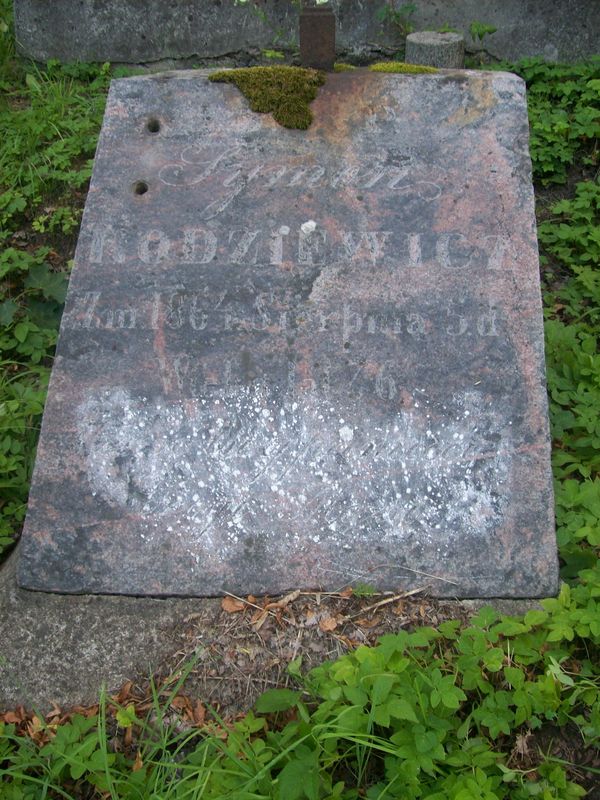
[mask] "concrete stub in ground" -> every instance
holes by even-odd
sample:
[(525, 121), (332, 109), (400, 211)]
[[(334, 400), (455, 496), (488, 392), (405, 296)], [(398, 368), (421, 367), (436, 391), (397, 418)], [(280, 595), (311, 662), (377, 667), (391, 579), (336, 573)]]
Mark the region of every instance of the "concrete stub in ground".
[(423, 587), (439, 597), (544, 596), (557, 590), (557, 565), (544, 372), (542, 317), (524, 83), (512, 74), (459, 71), (427, 75), (391, 75), (360, 71), (329, 75), (312, 106), (314, 121), (309, 131), (284, 130), (268, 115), (253, 113), (237, 89), (191, 72), (122, 79), (112, 83), (75, 259), (42, 429), (19, 566), (20, 586), (43, 591), (148, 595), (276, 594), (293, 588), (337, 588), (358, 579), (385, 590)]
[(444, 33), (429, 31), (410, 33), (406, 40), (405, 62), (441, 68), (459, 69), (464, 67), (464, 38), (459, 34), (451, 32)]

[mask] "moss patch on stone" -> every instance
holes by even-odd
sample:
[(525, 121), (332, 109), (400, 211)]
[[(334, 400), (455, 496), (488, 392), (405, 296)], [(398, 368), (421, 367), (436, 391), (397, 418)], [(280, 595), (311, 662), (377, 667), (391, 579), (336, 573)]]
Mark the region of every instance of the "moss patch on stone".
[(336, 62), (333, 67), (333, 72), (342, 72), (353, 71), (358, 68), (353, 65), (342, 62)]
[(369, 70), (376, 72), (414, 74), (429, 74), (438, 72), (437, 68), (428, 66), (411, 64), (397, 61), (393, 61), (389, 62), (381, 62), (370, 65)]
[(252, 67), (218, 71), (209, 76), (210, 81), (233, 83), (247, 99), (253, 111), (261, 113), (272, 113), (275, 120), (284, 127), (295, 129), (307, 129), (311, 124), (313, 117), (309, 104), (316, 98), (318, 89), (325, 81), (325, 74), (319, 70), (284, 66), (272, 66), (270, 67)]

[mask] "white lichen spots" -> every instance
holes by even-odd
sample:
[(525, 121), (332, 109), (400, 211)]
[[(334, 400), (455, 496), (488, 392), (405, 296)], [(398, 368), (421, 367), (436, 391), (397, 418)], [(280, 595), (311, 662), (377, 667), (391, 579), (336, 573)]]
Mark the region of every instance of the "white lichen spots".
[(276, 395), (264, 385), (234, 387), (203, 404), (166, 403), (135, 397), (124, 389), (89, 397), (78, 409), (80, 447), (85, 457), (90, 490), (107, 503), (146, 522), (148, 539), (175, 534), (193, 557), (201, 551), (203, 562), (226, 564), (234, 557), (244, 557), (248, 541), (257, 541), (269, 558), (285, 560), (290, 547), (300, 551), (309, 539), (331, 554), (376, 543), (390, 553), (398, 552), (398, 542), (411, 541), (446, 552), (456, 537), (487, 537), (502, 523), (511, 451), (510, 428), (490, 412), (485, 398), (474, 392), (451, 398), (445, 410), (420, 396), (422, 408), (399, 409), (376, 419), (349, 401), (342, 409), (314, 393), (293, 399)]
[(352, 428), (346, 425), (339, 429), (339, 437), (344, 443), (349, 443), (353, 440), (354, 436), (354, 432)]
[(314, 232), (317, 227), (317, 223), (313, 220), (309, 220), (301, 224), (300, 228), (303, 234), (308, 235)]

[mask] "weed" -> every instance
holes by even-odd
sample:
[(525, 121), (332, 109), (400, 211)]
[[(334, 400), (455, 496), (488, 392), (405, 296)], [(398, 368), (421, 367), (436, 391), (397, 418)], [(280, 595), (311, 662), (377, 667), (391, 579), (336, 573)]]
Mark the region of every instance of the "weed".
[(482, 46), (485, 38), (490, 35), (496, 32), (497, 28), (495, 26), (477, 21), (473, 21), (469, 27), (469, 31), (471, 38)]
[(527, 59), (514, 66), (506, 65), (499, 66), (511, 68), (526, 80), (530, 123), (530, 149), (532, 158), (534, 179), (543, 186), (566, 183), (569, 169), (576, 159), (594, 169), (600, 164), (600, 56), (595, 56), (583, 65), (550, 65), (539, 59)]
[(377, 592), (376, 588), (370, 584), (359, 581), (353, 584), (353, 596), (358, 597), (370, 597), (374, 596)]
[(404, 38), (414, 30), (411, 19), (416, 10), (416, 4), (411, 2), (403, 3), (397, 7), (395, 0), (388, 0), (385, 5), (380, 8), (377, 13), (377, 18), (383, 23), (389, 23), (396, 29), (400, 36)]

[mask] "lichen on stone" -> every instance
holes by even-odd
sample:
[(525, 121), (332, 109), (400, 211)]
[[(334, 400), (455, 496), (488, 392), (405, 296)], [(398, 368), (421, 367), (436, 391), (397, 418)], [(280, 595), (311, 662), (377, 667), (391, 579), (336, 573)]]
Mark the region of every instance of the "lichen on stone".
[(381, 62), (370, 65), (369, 70), (376, 72), (414, 74), (423, 74), (438, 73), (438, 68), (423, 65), (409, 64), (404, 62), (394, 61), (388, 62)]
[(319, 70), (285, 66), (271, 66), (269, 67), (251, 67), (217, 71), (209, 76), (210, 81), (233, 83), (247, 99), (253, 111), (261, 113), (272, 113), (275, 120), (285, 128), (306, 129), (310, 126), (313, 116), (309, 105), (317, 96), (318, 87), (325, 82), (325, 74)]

